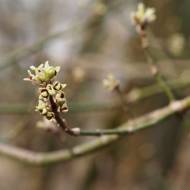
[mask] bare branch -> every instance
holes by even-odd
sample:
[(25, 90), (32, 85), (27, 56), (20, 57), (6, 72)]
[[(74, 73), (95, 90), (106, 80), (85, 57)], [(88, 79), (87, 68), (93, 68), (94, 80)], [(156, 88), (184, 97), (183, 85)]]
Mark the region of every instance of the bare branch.
[[(120, 139), (122, 136), (114, 134), (109, 136), (107, 135), (103, 135), (96, 139), (86, 143), (73, 147), (72, 149), (56, 151), (48, 153), (37, 153), (19, 148), (9, 145), (4, 144), (0, 144), (0, 153), (2, 156), (6, 156), (20, 161), (26, 163), (34, 165), (46, 165), (53, 164), (70, 160), (80, 156), (83, 156), (107, 146), (116, 141)], [(179, 101), (175, 101), (166, 107), (152, 112), (134, 120), (127, 122), (116, 129), (122, 130), (130, 134), (146, 128), (151, 127), (167, 118), (172, 115), (184, 111), (190, 107), (190, 97), (188, 97)]]

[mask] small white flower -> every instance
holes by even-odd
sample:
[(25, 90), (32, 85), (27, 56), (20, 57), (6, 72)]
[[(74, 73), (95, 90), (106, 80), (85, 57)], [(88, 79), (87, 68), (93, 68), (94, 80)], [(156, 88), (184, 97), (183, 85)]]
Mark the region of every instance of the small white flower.
[(119, 81), (115, 78), (113, 74), (110, 74), (107, 76), (108, 77), (103, 80), (103, 85), (107, 90), (112, 91), (117, 87), (119, 86)]
[(154, 8), (146, 8), (144, 4), (143, 3), (139, 3), (137, 9), (135, 13), (134, 11), (131, 15), (131, 19), (134, 25), (136, 25), (137, 27), (144, 28), (148, 26), (146, 25), (148, 25), (154, 21), (155, 21), (156, 17), (155, 10)]

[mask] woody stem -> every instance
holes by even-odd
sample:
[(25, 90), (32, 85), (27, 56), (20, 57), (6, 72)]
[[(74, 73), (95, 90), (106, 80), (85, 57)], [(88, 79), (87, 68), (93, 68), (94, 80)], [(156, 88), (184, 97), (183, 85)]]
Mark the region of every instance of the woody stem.
[(50, 94), (49, 99), (51, 106), (52, 111), (54, 114), (55, 119), (59, 125), (64, 131), (65, 132), (70, 135), (74, 136), (76, 135), (68, 125), (65, 119), (62, 119), (58, 111), (57, 112), (58, 108), (55, 102), (54, 101), (53, 97), (52, 97)]

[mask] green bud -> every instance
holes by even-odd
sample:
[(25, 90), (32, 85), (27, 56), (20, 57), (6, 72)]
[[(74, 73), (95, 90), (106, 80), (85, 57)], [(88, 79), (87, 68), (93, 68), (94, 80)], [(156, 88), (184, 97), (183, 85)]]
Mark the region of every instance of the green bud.
[(46, 117), (49, 121), (50, 120), (54, 117), (54, 113), (52, 112), (47, 112)]
[(35, 78), (35, 80), (39, 81), (40, 82), (46, 82), (50, 80), (46, 77), (45, 73), (39, 73), (41, 74), (37, 74)]
[(54, 67), (50, 67), (46, 69), (45, 68), (44, 75), (45, 73), (45, 77), (47, 81), (52, 79), (52, 78), (56, 76), (57, 73)]
[(24, 80), (31, 81), (38, 83), (48, 82), (49, 81), (54, 77), (55, 77), (60, 70), (60, 67), (59, 66), (53, 67), (55, 66), (50, 66), (48, 62), (43, 63), (45, 64), (41, 64), (37, 67), (33, 66), (30, 67), (30, 70), (28, 70), (29, 77), (24, 79)]
[(56, 81), (53, 83), (53, 88), (58, 91), (62, 89), (62, 86), (60, 82)]
[(51, 95), (55, 95), (56, 92), (55, 91), (52, 84), (48, 84), (46, 88), (49, 94)]
[(65, 97), (64, 92), (58, 92), (55, 97), (56, 102), (60, 105), (64, 105), (62, 104), (66, 103), (66, 101)]
[(48, 89), (43, 88), (45, 89), (41, 89), (41, 91), (40, 96), (44, 98), (48, 98), (49, 94), (47, 90)]

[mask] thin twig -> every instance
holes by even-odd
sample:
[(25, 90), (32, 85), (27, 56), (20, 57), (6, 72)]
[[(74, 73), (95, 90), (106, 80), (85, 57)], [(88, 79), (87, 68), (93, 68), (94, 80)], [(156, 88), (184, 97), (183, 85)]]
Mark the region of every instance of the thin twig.
[[(15, 147), (11, 145), (0, 144), (0, 154), (19, 161), (33, 165), (48, 165), (66, 161), (88, 154), (101, 149), (115, 142), (120, 139), (122, 135), (113, 134), (115, 135), (104, 135), (96, 139), (74, 147), (72, 149), (56, 151), (48, 153), (38, 153), (20, 148)], [(117, 128), (120, 129), (127, 129), (127, 134), (138, 132), (140, 130), (145, 129), (151, 127), (167, 118), (172, 115), (184, 111), (190, 107), (190, 97), (186, 98), (172, 103), (164, 108), (154, 111), (130, 122), (125, 123)]]
[(57, 110), (58, 109), (56, 103), (54, 101), (52, 96), (50, 94), (49, 98), (51, 106), (52, 112), (54, 113), (55, 119), (57, 122), (60, 128), (61, 127), (64, 131), (65, 132), (70, 135), (75, 136), (76, 136), (74, 132), (73, 132), (71, 128), (70, 129), (65, 119), (63, 119)]
[(114, 90), (118, 96), (120, 100), (121, 106), (123, 110), (129, 118), (134, 118), (134, 114), (133, 114), (132, 110), (129, 110), (129, 102), (127, 100), (125, 95), (122, 90), (121, 91), (119, 84)]
[(128, 112), (128, 106), (124, 95), (120, 88), (119, 84), (114, 90), (118, 96), (120, 100), (121, 104), (122, 107), (124, 112)]
[(163, 90), (167, 96), (170, 102), (175, 100), (175, 96), (170, 87), (167, 83), (164, 78), (161, 74), (158, 68), (158, 67), (157, 63), (155, 59), (151, 53), (149, 49), (149, 46), (144, 46), (146, 47), (143, 47), (147, 60), (147, 61), (150, 66), (151, 72), (155, 78), (157, 82)]

